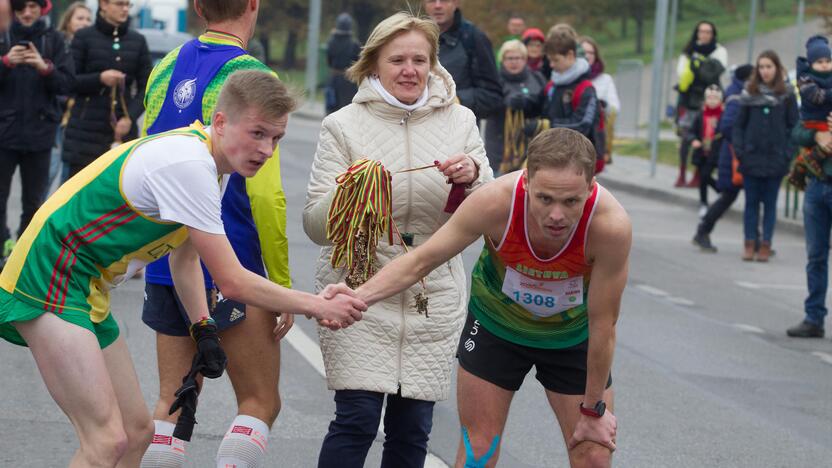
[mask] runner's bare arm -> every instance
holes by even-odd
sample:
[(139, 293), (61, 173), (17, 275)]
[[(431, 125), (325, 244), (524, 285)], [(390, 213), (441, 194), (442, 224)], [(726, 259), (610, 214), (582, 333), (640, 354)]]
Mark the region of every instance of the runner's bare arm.
[(226, 236), (208, 233), (188, 227), (190, 244), (199, 254), (224, 296), (235, 300), (271, 311), (282, 313), (304, 314), (319, 319), (333, 320), (348, 325), (361, 319), (361, 312), (367, 308), (362, 301), (352, 296), (354, 293), (345, 286), (334, 286), (339, 294), (328, 301), (321, 296), (285, 288), (245, 269), (238, 260)]
[(589, 247), (591, 257), (594, 261), (588, 297), (589, 338), (587, 364), (587, 377), (584, 404), (591, 407), (598, 401), (602, 399), (611, 368), (616, 340), (616, 323), (618, 318), (623, 291), (627, 281), (628, 269), (628, 260), (632, 238), (632, 232), (630, 220), (623, 208), (606, 192), (607, 201), (612, 201), (608, 212), (594, 220), (590, 230)]
[(179, 247), (173, 250), (169, 256), (171, 275), (177, 293), (188, 315), (189, 320), (193, 324), (210, 315), (205, 293), (203, 273), (198, 255), (188, 239)]
[(496, 223), (505, 223), (505, 219), (500, 218), (500, 203), (496, 201), (499, 187), (493, 183), (484, 186), (468, 196), (450, 219), (423, 244), (405, 255), (398, 257), (375, 274), (371, 279), (356, 290), (359, 296), (369, 305), (399, 293), (410, 287), (437, 267), (461, 252), (483, 234), (490, 234), (489, 227)]

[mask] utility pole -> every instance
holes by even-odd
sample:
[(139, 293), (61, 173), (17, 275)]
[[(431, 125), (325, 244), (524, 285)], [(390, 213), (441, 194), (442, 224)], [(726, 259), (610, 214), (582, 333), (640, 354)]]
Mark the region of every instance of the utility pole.
[(307, 40), (306, 75), (306, 84), (307, 96), (310, 102), (314, 102), (317, 88), (317, 80), (319, 45), (321, 14), (321, 0), (310, 0), (309, 11), (309, 18)]
[(797, 19), (797, 32), (796, 36), (797, 48), (797, 56), (803, 56), (803, 35), (805, 16), (805, 0), (799, 0), (798, 6)]
[(667, 44), (665, 55), (666, 63), (665, 81), (663, 88), (666, 88), (665, 100), (663, 108), (666, 108), (671, 103), (672, 89), (669, 85), (672, 81), (673, 68), (672, 67), (672, 58), (675, 51), (675, 45), (676, 29), (678, 17), (678, 8), (679, 0), (671, 0), (670, 15), (670, 21)]
[(658, 153), (659, 135), (659, 125), (661, 114), (662, 87), (664, 52), (665, 44), (665, 35), (667, 27), (668, 11), (668, 0), (657, 0), (655, 15), (655, 21), (653, 55), (652, 72), (651, 97), (650, 126), (650, 141), (651, 157), (650, 176), (655, 177)]
[(748, 48), (747, 59), (746, 63), (753, 64), (754, 44), (754, 38), (755, 34), (758, 0), (751, 0), (751, 7), (749, 25)]

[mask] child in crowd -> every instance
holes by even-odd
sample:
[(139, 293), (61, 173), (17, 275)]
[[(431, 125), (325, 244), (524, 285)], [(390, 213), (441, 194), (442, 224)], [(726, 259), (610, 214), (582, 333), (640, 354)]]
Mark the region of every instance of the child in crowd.
[[(807, 56), (798, 58), (797, 64), (798, 82), (801, 99), (801, 122), (804, 127), (822, 131), (830, 131), (827, 122), (827, 117), (832, 111), (832, 50), (827, 39), (817, 34), (807, 41)], [(807, 173), (821, 180), (826, 180), (825, 172), (822, 167), (824, 161), (829, 155), (816, 146), (812, 148), (804, 148), (795, 163), (788, 181), (800, 189), (805, 189)]]
[(717, 164), (717, 159), (722, 138), (717, 129), (723, 110), (723, 105), (722, 101), (723, 95), (721, 88), (717, 85), (710, 85), (705, 91), (705, 99), (703, 111), (694, 120), (692, 131), (694, 138), (691, 144), (694, 151), (692, 161), (697, 170), (690, 184), (698, 183), (700, 195), (700, 209), (699, 214), (701, 219), (708, 210), (708, 199), (707, 192), (709, 186), (716, 190), (716, 184), (712, 176), (713, 171)]

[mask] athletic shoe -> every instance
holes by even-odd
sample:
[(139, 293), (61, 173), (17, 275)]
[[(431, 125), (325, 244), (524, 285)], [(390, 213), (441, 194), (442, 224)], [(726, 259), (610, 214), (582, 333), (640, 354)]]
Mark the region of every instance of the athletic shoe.
[(787, 330), (787, 335), (791, 337), (808, 338), (824, 338), (824, 328), (817, 325), (804, 321), (799, 324)]

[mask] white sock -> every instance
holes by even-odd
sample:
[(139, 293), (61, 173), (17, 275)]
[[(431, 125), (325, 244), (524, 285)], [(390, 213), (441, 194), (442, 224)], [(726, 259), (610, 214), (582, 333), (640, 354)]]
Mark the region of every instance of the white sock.
[(234, 420), (220, 445), (217, 455), (217, 468), (260, 468), (264, 466), (267, 443), (270, 429), (266, 423), (254, 417), (245, 415), (238, 415)]
[(155, 429), (152, 442), (143, 456), (141, 463), (141, 468), (183, 468), (185, 460), (185, 441), (172, 436), (176, 424), (166, 421), (154, 420)]

